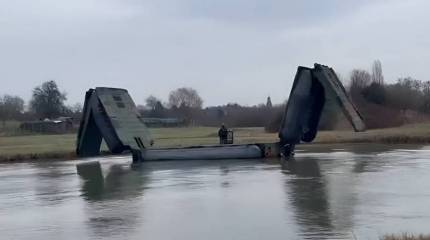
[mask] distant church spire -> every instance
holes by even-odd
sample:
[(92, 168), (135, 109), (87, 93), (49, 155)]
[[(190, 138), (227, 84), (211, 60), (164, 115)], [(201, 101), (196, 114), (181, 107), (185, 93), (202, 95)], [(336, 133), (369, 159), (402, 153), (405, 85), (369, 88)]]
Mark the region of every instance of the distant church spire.
[(267, 108), (271, 108), (272, 106), (272, 102), (270, 96), (268, 96), (267, 99), (266, 106)]

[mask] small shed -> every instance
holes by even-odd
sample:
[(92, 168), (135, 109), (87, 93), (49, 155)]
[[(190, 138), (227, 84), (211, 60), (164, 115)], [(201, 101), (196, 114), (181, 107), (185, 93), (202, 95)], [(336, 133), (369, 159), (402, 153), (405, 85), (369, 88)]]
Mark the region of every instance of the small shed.
[(33, 121), (25, 122), (21, 123), (20, 128), (23, 132), (24, 131), (36, 133), (53, 134), (59, 134), (71, 132), (74, 130), (72, 118), (63, 117), (54, 120), (48, 119), (37, 121)]
[(146, 126), (151, 127), (178, 127), (183, 126), (185, 125), (185, 121), (183, 119), (173, 118), (144, 118), (142, 119)]

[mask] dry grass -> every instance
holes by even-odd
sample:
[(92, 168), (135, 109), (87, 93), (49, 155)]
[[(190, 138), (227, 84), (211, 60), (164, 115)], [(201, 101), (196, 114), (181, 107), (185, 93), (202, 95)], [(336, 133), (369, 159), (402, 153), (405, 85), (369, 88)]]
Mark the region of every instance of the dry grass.
[(407, 125), (400, 127), (396, 128), (392, 128), (380, 129), (369, 130), (365, 132), (356, 133), (352, 131), (320, 131), (315, 141), (317, 143), (368, 143), (409, 144), (423, 144), (430, 143), (430, 124), (419, 124)]
[[(63, 158), (74, 158), (75, 145), (76, 141), (76, 134), (63, 134), (61, 135), (36, 135), (0, 137), (0, 161), (24, 160), (28, 159)], [(152, 136), (155, 141), (155, 147), (173, 147), (188, 146), (204, 144), (218, 144), (217, 128), (207, 127), (192, 127), (190, 128), (160, 128), (150, 129)], [(277, 140), (276, 134), (269, 134), (264, 132), (263, 128), (242, 128), (238, 129), (234, 129), (235, 133), (235, 143), (276, 142)], [(107, 149), (105, 145), (102, 149)]]
[[(74, 155), (76, 136), (75, 134), (64, 134), (62, 135), (38, 135), (16, 136), (0, 136), (0, 161), (28, 159), (61, 158), (72, 158)], [(396, 128), (370, 130), (366, 132), (359, 133), (355, 133), (351, 131), (321, 131), (314, 143), (382, 143), (423, 144), (430, 143), (430, 124), (417, 124)], [(155, 147), (180, 146), (186, 146), (206, 144), (218, 144), (217, 128), (209, 127), (190, 127), (188, 128), (160, 128), (150, 129), (155, 142)], [(235, 133), (235, 143), (258, 143), (277, 142), (278, 138), (276, 133), (268, 133), (264, 132), (263, 128), (239, 128), (233, 129)]]
[(430, 240), (430, 235), (425, 235), (419, 234), (421, 235), (416, 235), (405, 233), (398, 235), (391, 234), (393, 235), (386, 235), (379, 239), (384, 240)]
[(20, 134), (24, 133), (23, 132), (23, 131), (19, 129), (20, 123), (19, 121), (7, 121), (3, 123), (1, 120), (0, 125), (0, 136), (12, 136)]

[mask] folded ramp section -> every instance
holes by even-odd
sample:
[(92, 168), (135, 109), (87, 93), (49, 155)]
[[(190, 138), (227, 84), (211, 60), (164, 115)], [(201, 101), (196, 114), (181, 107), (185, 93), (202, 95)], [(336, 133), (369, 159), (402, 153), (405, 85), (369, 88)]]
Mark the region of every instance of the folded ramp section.
[(201, 146), (178, 148), (150, 148), (152, 142), (149, 132), (136, 108), (135, 104), (126, 90), (114, 88), (97, 88), (88, 90), (85, 98), (84, 111), (78, 135), (76, 152), (81, 157), (87, 157), (99, 155), (102, 140), (105, 141), (111, 153), (116, 154), (128, 151), (132, 153), (134, 161), (169, 160), (234, 159), (255, 158), (259, 158), (263, 156), (262, 148), (255, 144), (246, 145), (210, 146)]
[[(328, 102), (339, 105), (352, 125), (355, 131), (365, 131), (365, 126), (361, 116), (348, 97), (346, 92), (342, 84), (337, 77), (333, 69), (316, 63), (313, 68), (299, 67), (296, 74), (290, 94), (283, 119), (280, 128), (279, 135), (281, 147), (289, 146), (293, 146), (301, 142), (310, 142), (314, 140), (317, 134), (319, 121), (325, 104)], [(290, 151), (291, 147), (288, 147), (288, 151)]]
[(365, 131), (366, 128), (362, 117), (359, 112), (356, 108), (352, 103), (347, 95), (346, 91), (344, 87), (333, 69), (323, 65), (315, 64), (314, 75), (323, 86), (325, 90), (325, 94), (328, 98), (332, 98), (341, 108), (344, 114), (347, 118), (353, 127), (356, 132)]
[(143, 121), (141, 116), (137, 110), (134, 102), (128, 93), (125, 89), (98, 87), (87, 91), (84, 104), (83, 115), (78, 133), (76, 152), (81, 157), (86, 157), (99, 155), (102, 141), (103, 139), (112, 153), (120, 153), (127, 150), (138, 149), (144, 149), (150, 146), (152, 141), (148, 130)]
[(324, 89), (320, 83), (313, 76), (313, 69), (303, 67), (299, 67), (296, 74), (290, 94), (282, 122), (281, 123), (279, 135), (280, 139), (282, 145), (289, 144), (297, 144), (301, 141), (311, 142), (316, 135), (318, 124), (325, 101)]

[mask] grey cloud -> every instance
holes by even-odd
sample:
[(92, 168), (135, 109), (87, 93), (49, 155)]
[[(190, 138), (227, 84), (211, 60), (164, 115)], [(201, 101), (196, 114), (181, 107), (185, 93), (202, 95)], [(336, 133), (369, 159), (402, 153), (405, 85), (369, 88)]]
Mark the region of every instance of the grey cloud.
[(207, 105), (237, 102), (244, 104), (256, 104), (264, 101), (269, 93), (275, 103), (286, 99), (297, 66), (319, 62), (331, 65), (345, 77), (353, 67), (368, 68), (374, 59), (381, 59), (387, 80), (392, 81), (398, 76), (409, 75), (424, 79), (428, 76), (423, 60), (429, 57), (429, 36), (425, 29), (429, 28), (426, 11), (430, 4), (423, 0), (403, 1), (277, 1), (228, 1), (168, 0), (150, 1), (125, 0), (121, 1), (83, 0), (64, 1), (44, 0), (36, 1), (28, 0), (0, 1), (0, 79), (2, 86), (0, 93), (18, 94), (29, 99), (33, 87), (46, 80), (55, 79), (68, 93), (70, 103), (81, 101), (86, 88), (97, 86), (112, 86), (128, 88), (138, 102), (143, 102), (144, 98), (151, 94), (167, 99), (168, 91), (178, 87), (187, 86), (196, 88), (201, 94)]

